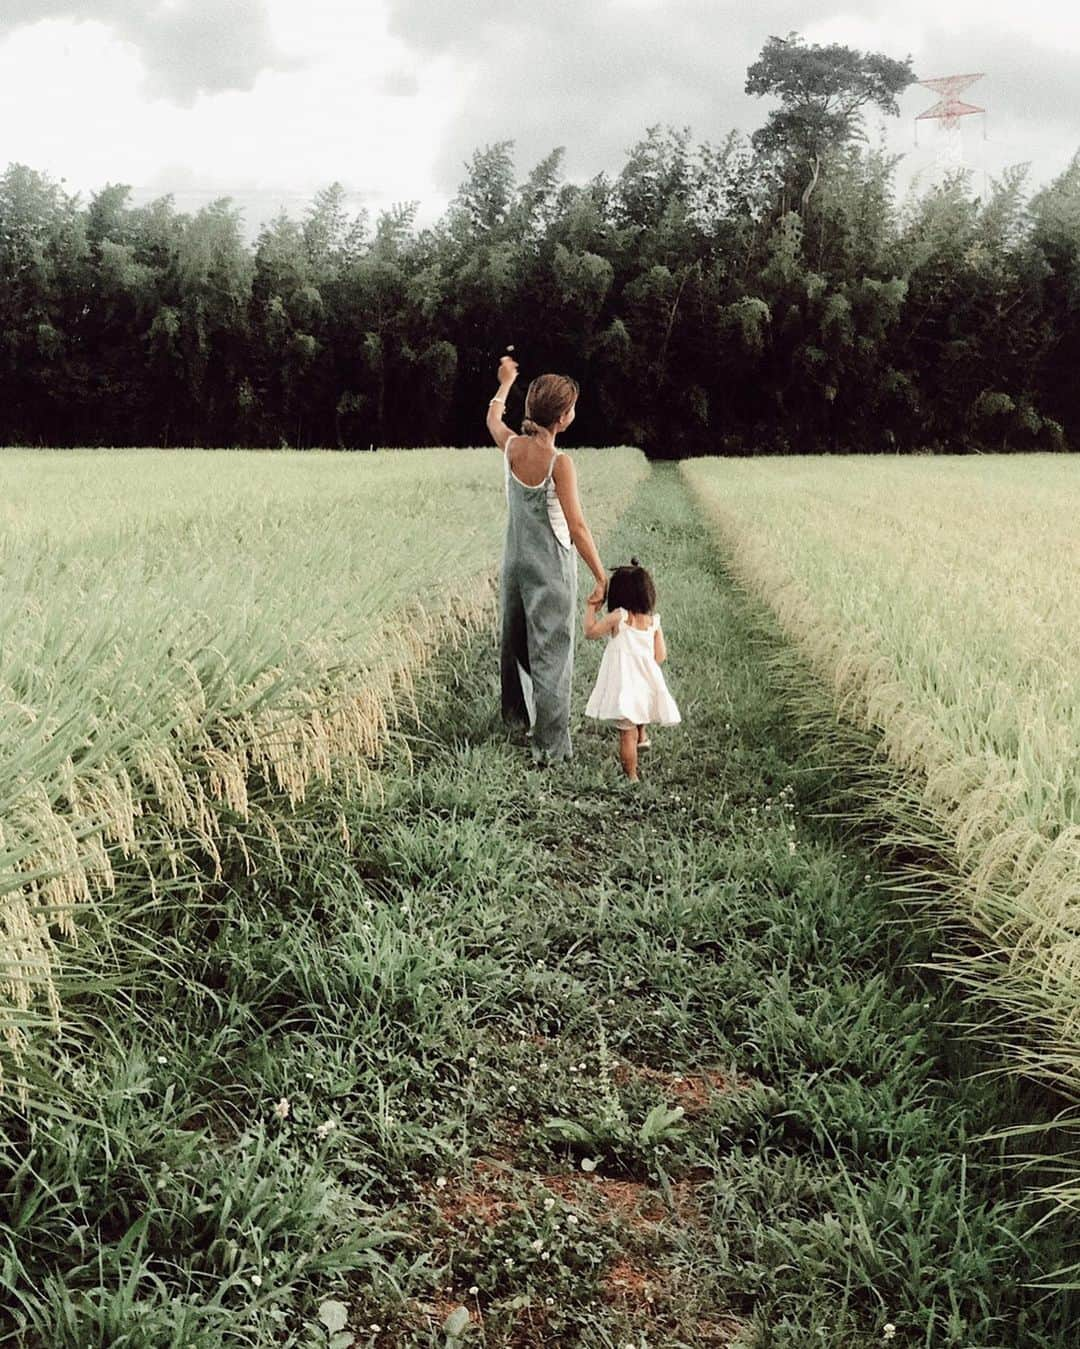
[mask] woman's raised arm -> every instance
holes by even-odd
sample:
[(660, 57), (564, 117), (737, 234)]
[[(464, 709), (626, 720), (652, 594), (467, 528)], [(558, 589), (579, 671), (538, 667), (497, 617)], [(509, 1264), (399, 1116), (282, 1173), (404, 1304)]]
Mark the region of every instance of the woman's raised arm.
[(499, 386), (497, 395), (489, 402), (487, 413), (487, 428), (501, 451), (505, 451), (506, 444), (511, 438), (513, 434), (503, 421), (506, 397), (517, 377), (518, 369), (517, 363), (510, 356), (502, 356), (498, 369)]

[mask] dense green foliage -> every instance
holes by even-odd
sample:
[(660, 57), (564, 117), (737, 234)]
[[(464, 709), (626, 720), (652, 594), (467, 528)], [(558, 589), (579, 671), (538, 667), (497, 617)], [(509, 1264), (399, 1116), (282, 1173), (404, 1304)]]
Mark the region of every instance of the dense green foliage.
[(369, 219), (347, 217), (338, 184), (319, 193), (301, 222), (280, 215), (249, 246), (239, 213), (226, 198), (188, 217), (166, 198), (135, 208), (125, 187), (109, 184), (84, 204), (40, 173), (16, 164), (0, 177), (0, 443), (325, 446), (477, 443), (496, 360), (506, 342), (516, 342), (526, 377), (551, 369), (571, 371), (585, 387), (576, 432), (582, 443), (637, 443), (653, 454), (859, 448), (1057, 448), (1080, 427), (1075, 371), (1080, 353), (1080, 159), (1028, 201), (1019, 167), (977, 199), (964, 175), (902, 204), (893, 190), (894, 160), (865, 146), (859, 112), (867, 104), (891, 113), (911, 74), (908, 64), (835, 46), (809, 47), (773, 38), (748, 73), (747, 90), (781, 101), (753, 138), (694, 145), (688, 130), (652, 128), (617, 173), (579, 184), (563, 182), (556, 149), (518, 183), (509, 141), (476, 152), (454, 201), (433, 228), (417, 229), (412, 204)]
[[(166, 896), (104, 939), (89, 927), (67, 966), (60, 1081), (44, 1108), (9, 1114), (0, 1148), (0, 1341), (32, 1349), (354, 1345), (354, 1349), (662, 1345), (675, 1349), (865, 1349), (891, 1342), (898, 1349), (1064, 1349), (1078, 1314), (1076, 1293), (1033, 1286), (1076, 1257), (1074, 1223), (1018, 1204), (1035, 1173), (1010, 1169), (1010, 1148), (982, 1135), (1018, 1119), (1041, 1122), (1054, 1108), (1015, 1082), (967, 1076), (980, 1066), (956, 992), (916, 969), (943, 935), (902, 917), (868, 852), (824, 823), (832, 768), (807, 754), (770, 667), (781, 646), (775, 626), (728, 580), (679, 479), (658, 468), (604, 552), (625, 558), (647, 538), (671, 648), (670, 678), (688, 722), (656, 737), (637, 790), (622, 782), (611, 729), (577, 729), (573, 769), (537, 771), (497, 727), (497, 656), (487, 632), (450, 659), (412, 737), (412, 761), (386, 767), (383, 801), (309, 797), (281, 854), (261, 848), (254, 877), (232, 856), (213, 905)], [(600, 655), (591, 643), (578, 654), (575, 705), (580, 708)], [(715, 1090), (694, 1092), (684, 1075), (712, 1069)], [(345, 811), (349, 843), (330, 823)]]

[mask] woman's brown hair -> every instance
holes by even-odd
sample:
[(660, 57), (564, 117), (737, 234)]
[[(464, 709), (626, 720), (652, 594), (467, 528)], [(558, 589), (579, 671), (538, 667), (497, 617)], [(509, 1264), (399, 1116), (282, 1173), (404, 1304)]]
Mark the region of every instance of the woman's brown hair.
[(526, 395), (525, 416), (521, 427), (525, 434), (531, 434), (543, 429), (550, 429), (576, 403), (580, 390), (578, 383), (572, 377), (556, 374), (545, 374), (534, 379), (530, 384)]

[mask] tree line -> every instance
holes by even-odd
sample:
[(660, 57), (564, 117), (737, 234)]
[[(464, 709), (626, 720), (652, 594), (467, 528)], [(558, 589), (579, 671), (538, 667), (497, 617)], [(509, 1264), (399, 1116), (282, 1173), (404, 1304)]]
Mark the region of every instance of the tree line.
[(861, 112), (871, 104), (895, 114), (897, 94), (914, 79), (909, 63), (789, 37), (771, 38), (747, 73), (747, 90), (780, 100), (756, 133), (697, 144), (686, 129), (655, 126), (629, 151), (621, 170), (578, 184), (562, 179), (563, 150), (555, 149), (519, 181), (509, 140), (476, 151), (454, 200), (436, 225), (418, 229), (413, 203), (377, 215), (348, 215), (340, 184), (319, 192), (300, 221), (281, 213), (249, 245), (240, 213), (227, 198), (187, 215), (167, 197), (136, 207), (126, 186), (109, 184), (83, 202), (45, 174), (13, 164), (0, 177), (0, 443), (56, 445), (367, 446), (480, 443), (498, 355), (513, 342), (523, 371), (509, 419), (520, 416), (521, 385), (545, 369), (572, 373), (583, 386), (574, 436), (578, 443), (635, 443), (653, 454), (1067, 448), (1080, 424), (1080, 154), (1054, 182), (1029, 195), (1023, 166), (1008, 171), (980, 196), (964, 172), (900, 202), (893, 187), (898, 159), (867, 145)]

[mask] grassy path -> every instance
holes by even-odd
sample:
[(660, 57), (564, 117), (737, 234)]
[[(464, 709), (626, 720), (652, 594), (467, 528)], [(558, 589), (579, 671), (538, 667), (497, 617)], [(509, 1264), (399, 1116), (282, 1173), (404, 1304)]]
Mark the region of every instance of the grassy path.
[[(670, 675), (686, 724), (656, 736), (636, 791), (618, 777), (614, 734), (589, 725), (577, 731), (575, 767), (547, 773), (523, 770), (523, 751), (499, 742), (491, 642), (474, 645), (417, 772), (365, 839), (368, 874), (387, 912), (407, 907), (461, 985), (454, 1015), (443, 1008), (440, 1033), (459, 1035), (467, 1112), (450, 1151), (410, 1212), (410, 1228), (429, 1231), (441, 1289), (431, 1302), (437, 1316), (460, 1301), (482, 1320), (484, 1343), (709, 1345), (731, 1343), (856, 1346), (893, 1338), (896, 1345), (1066, 1345), (1067, 1310), (1017, 1286), (1035, 1275), (993, 1146), (968, 1142), (1010, 1112), (999, 1082), (957, 1083), (938, 1019), (948, 1012), (904, 965), (923, 954), (897, 924), (863, 857), (807, 819), (817, 781), (762, 673), (771, 634), (725, 579), (710, 543), (675, 473), (659, 469), (604, 552), (611, 564), (635, 552), (654, 570), (672, 653)], [(582, 708), (601, 652), (583, 644), (574, 707)]]
[[(811, 818), (820, 782), (764, 672), (775, 634), (731, 586), (675, 471), (658, 468), (603, 553), (610, 564), (637, 553), (656, 576), (683, 727), (655, 734), (637, 789), (620, 779), (613, 731), (578, 727), (574, 765), (538, 772), (498, 727), (493, 635), (458, 651), (411, 747), (412, 767), (387, 770), (384, 802), (344, 806), (345, 849), (312, 803), (308, 843), (257, 879), (238, 877), (221, 911), (191, 917), (174, 950), (132, 994), (130, 1034), (96, 1039), (86, 1099), (100, 1129), (58, 1118), (13, 1140), (3, 1158), (6, 1193), (22, 1156), (49, 1194), (32, 1204), (27, 1176), (1, 1266), (33, 1331), (0, 1342), (54, 1346), (455, 1345), (694, 1349), (718, 1345), (1066, 1349), (1078, 1302), (1021, 1287), (1066, 1258), (1051, 1224), (1030, 1238), (996, 1145), (973, 1141), (1023, 1108), (1008, 1083), (959, 1080), (971, 1067), (948, 1041), (950, 1007), (905, 967), (925, 953), (892, 912), (864, 856)], [(601, 650), (582, 644), (575, 707), (583, 708)], [(335, 1298), (349, 1325), (334, 1338), (315, 1318), (321, 1300)]]

